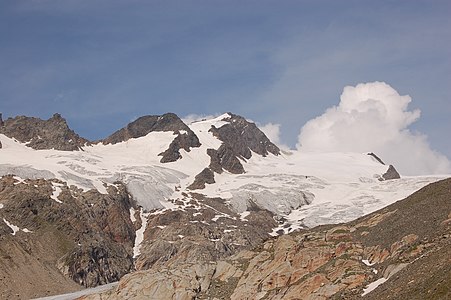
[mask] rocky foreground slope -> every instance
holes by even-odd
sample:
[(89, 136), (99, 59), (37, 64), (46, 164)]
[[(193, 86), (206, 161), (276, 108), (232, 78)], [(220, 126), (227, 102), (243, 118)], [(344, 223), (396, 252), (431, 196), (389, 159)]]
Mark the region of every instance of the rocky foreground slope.
[(260, 246), (249, 251), (243, 251), (227, 259), (202, 263), (192, 263), (188, 260), (184, 263), (167, 264), (124, 276), (117, 287), (109, 291), (79, 298), (84, 300), (115, 299), (362, 299), (449, 299), (451, 295), (451, 178), (428, 186), (407, 198), (369, 215), (347, 224), (322, 226), (268, 240)]
[[(84, 192), (74, 187), (70, 187), (57, 180), (32, 179), (22, 180), (11, 175), (1, 177), (0, 182), (0, 242), (0, 299), (23, 299), (72, 290), (78, 290), (81, 286), (90, 287), (115, 281), (134, 269), (133, 260), (133, 248), (135, 236), (135, 229), (128, 212), (132, 204), (125, 188), (120, 184), (108, 187), (108, 194), (101, 194), (94, 190)], [(55, 185), (60, 191), (58, 197), (54, 196)]]

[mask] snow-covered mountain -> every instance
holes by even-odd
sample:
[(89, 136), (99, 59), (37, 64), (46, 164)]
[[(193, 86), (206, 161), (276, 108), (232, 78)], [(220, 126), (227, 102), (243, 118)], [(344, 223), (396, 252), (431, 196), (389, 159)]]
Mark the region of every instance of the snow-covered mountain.
[[(114, 197), (114, 193), (120, 193), (123, 185), (132, 200), (125, 207), (127, 211), (119, 214), (129, 216), (135, 232), (132, 252), (135, 269), (147, 269), (156, 264), (178, 263), (189, 257), (196, 260), (207, 260), (230, 255), (239, 250), (256, 246), (269, 237), (316, 225), (346, 222), (377, 210), (405, 197), (424, 186), (447, 176), (398, 177), (395, 167), (386, 165), (374, 154), (362, 153), (312, 153), (296, 151), (282, 151), (265, 136), (254, 123), (234, 114), (226, 113), (216, 118), (201, 120), (186, 124), (174, 114), (141, 117), (99, 142), (90, 142), (73, 133), (59, 114), (46, 121), (23, 117), (6, 120), (0, 128), (0, 176), (13, 176), (10, 185), (30, 184), (32, 180), (46, 180), (49, 189), (40, 192), (53, 204), (52, 209), (64, 209), (73, 199), (84, 199), (94, 190), (102, 197)], [(17, 225), (20, 229), (24, 221), (11, 219), (14, 215), (7, 198), (0, 198), (0, 212), (6, 226)], [(90, 270), (88, 265), (79, 282), (87, 287), (115, 279), (87, 281)], [(86, 203), (86, 207), (79, 206), (88, 213), (94, 207), (94, 203)], [(80, 241), (88, 237), (77, 237)]]
[[(239, 117), (227, 113), (213, 119), (196, 121), (186, 125), (181, 123), (186, 129), (169, 129), (155, 130), (151, 128), (125, 138), (114, 140), (117, 133), (99, 143), (82, 147), (83, 151), (35, 150), (27, 146), (29, 142), (22, 143), (13, 137), (0, 135), (2, 146), (0, 161), (0, 175), (13, 174), (21, 178), (55, 178), (84, 190), (95, 189), (105, 194), (108, 186), (120, 181), (125, 183), (131, 195), (145, 211), (168, 209), (183, 209), (183, 205), (174, 205), (172, 200), (179, 199), (187, 202), (192, 191), (211, 198), (220, 197), (238, 213), (245, 213), (253, 204), (286, 219), (294, 224), (302, 223), (309, 227), (322, 224), (348, 221), (376, 210), (408, 195), (429, 183), (444, 176), (404, 177), (395, 181), (381, 180), (389, 168), (367, 153), (305, 153), (297, 151), (281, 151), (266, 139), (273, 149), (259, 154), (249, 147), (244, 147), (249, 153), (245, 155), (231, 151), (244, 171), (238, 172), (229, 171), (226, 166), (221, 173), (210, 171), (212, 182), (205, 182), (204, 187), (192, 188), (195, 178), (213, 163), (208, 151), (218, 151), (225, 143), (214, 132), (234, 123)], [(176, 139), (189, 135), (187, 129), (198, 138), (198, 143), (192, 147), (178, 148), (179, 154), (175, 161), (162, 162), (162, 155)], [(56, 199), (58, 186), (54, 186)], [(257, 137), (250, 137), (261, 143)], [(165, 119), (166, 115), (155, 118)]]

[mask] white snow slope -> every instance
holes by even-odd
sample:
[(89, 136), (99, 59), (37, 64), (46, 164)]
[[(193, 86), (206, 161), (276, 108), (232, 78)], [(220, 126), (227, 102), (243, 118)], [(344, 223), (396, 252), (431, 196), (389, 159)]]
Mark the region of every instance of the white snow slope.
[[(310, 227), (321, 224), (345, 222), (374, 211), (405, 197), (430, 183), (450, 176), (404, 177), (398, 180), (380, 181), (376, 179), (387, 170), (388, 166), (380, 164), (372, 157), (364, 153), (309, 153), (295, 151), (285, 152), (278, 156), (269, 154), (266, 158), (254, 153), (249, 161), (241, 161), (247, 173), (238, 175), (227, 173), (215, 174), (215, 184), (208, 185), (205, 189), (195, 191), (210, 197), (222, 197), (236, 212), (241, 214), (247, 210), (250, 201), (283, 217), (292, 225), (290, 228), (275, 228), (274, 233), (280, 229), (286, 232), (302, 226)], [(210, 158), (205, 151), (209, 148), (217, 149), (223, 143), (208, 132), (212, 125), (219, 127), (227, 123), (223, 119), (229, 115), (223, 115), (214, 119), (199, 121), (188, 125), (198, 137), (202, 145), (198, 148), (192, 148), (190, 152), (180, 150), (182, 158), (175, 162), (161, 163), (158, 154), (166, 150), (176, 135), (171, 132), (153, 132), (143, 137), (112, 145), (99, 144), (85, 147), (80, 151), (34, 150), (15, 140), (0, 134), (0, 140), (3, 146), (0, 150), (0, 176), (13, 174), (21, 178), (56, 178), (85, 190), (94, 188), (106, 194), (106, 187), (119, 180), (125, 183), (131, 195), (145, 211), (169, 209), (184, 209), (173, 204), (169, 199), (177, 199), (186, 200), (187, 187), (194, 181), (194, 177), (210, 164)], [(56, 198), (59, 189), (55, 188), (55, 201), (60, 201)]]

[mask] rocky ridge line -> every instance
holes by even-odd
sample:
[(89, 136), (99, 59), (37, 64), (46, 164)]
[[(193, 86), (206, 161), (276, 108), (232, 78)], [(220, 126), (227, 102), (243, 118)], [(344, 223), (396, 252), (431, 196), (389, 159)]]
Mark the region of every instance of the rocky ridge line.
[(90, 141), (81, 137), (69, 128), (65, 119), (61, 117), (61, 115), (57, 113), (47, 120), (42, 120), (38, 118), (22, 116), (18, 116), (14, 118), (9, 118), (5, 121), (2, 120), (0, 115), (0, 133), (17, 140), (36, 150), (53, 149), (65, 151), (73, 151), (82, 150), (83, 146), (90, 144)]
[(173, 162), (181, 158), (180, 149), (183, 149), (188, 152), (194, 147), (200, 147), (201, 145), (198, 138), (190, 128), (176, 115), (172, 113), (167, 113), (161, 116), (153, 115), (143, 116), (130, 123), (125, 127), (117, 131), (108, 137), (101, 141), (104, 144), (114, 144), (126, 141), (132, 138), (137, 138), (145, 136), (152, 132), (164, 132), (173, 131), (176, 136), (169, 146), (169, 148), (160, 154), (162, 163)]

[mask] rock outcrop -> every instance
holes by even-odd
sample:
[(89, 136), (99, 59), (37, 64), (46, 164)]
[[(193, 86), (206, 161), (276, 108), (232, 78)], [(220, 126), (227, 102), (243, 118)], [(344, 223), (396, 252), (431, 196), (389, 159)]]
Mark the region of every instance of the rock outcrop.
[(38, 118), (22, 116), (18, 116), (14, 118), (8, 118), (0, 127), (0, 133), (26, 144), (27, 146), (37, 150), (50, 149), (69, 151), (81, 150), (82, 147), (90, 143), (88, 140), (81, 137), (68, 127), (66, 120), (58, 114), (54, 114), (49, 120), (42, 120)]
[(211, 184), (215, 183), (213, 171), (209, 168), (205, 168), (203, 171), (195, 176), (195, 181), (187, 188), (193, 190), (197, 189), (201, 189), (205, 188), (205, 184)]
[(181, 158), (180, 149), (183, 149), (188, 152), (194, 147), (200, 147), (200, 143), (198, 138), (190, 128), (176, 115), (172, 113), (168, 113), (160, 116), (143, 116), (130, 123), (125, 127), (117, 131), (102, 141), (103, 144), (114, 144), (128, 140), (132, 138), (137, 138), (145, 136), (152, 132), (165, 132), (172, 131), (176, 136), (174, 140), (170, 144), (168, 149), (160, 154), (162, 156), (161, 161), (163, 163), (176, 161)]
[(223, 199), (217, 198), (207, 198), (199, 194), (193, 194), (194, 199), (176, 199), (173, 204), (184, 210), (167, 211), (149, 216), (143, 242), (140, 249), (141, 254), (137, 259), (135, 265), (137, 270), (150, 269), (159, 266), (169, 267), (188, 262), (205, 263), (227, 257), (243, 249), (249, 249), (257, 246), (270, 237), (269, 233), (278, 224), (273, 220), (274, 215), (268, 211), (257, 208), (243, 216), (233, 212)]
[[(156, 266), (147, 271), (136, 272), (125, 276), (115, 290), (83, 297), (82, 299), (139, 299), (149, 297), (157, 299), (376, 299), (448, 299), (451, 295), (451, 266), (449, 262), (451, 255), (451, 179), (429, 185), (405, 199), (367, 216), (346, 224), (322, 226), (269, 240), (251, 251), (245, 250), (225, 259), (207, 263), (181, 263)], [(368, 288), (370, 283), (374, 285), (373, 289)], [(188, 262), (190, 256), (184, 256)]]
[[(389, 165), (389, 166), (386, 172), (381, 176), (379, 178), (380, 181), (387, 180), (397, 179), (401, 178), (400, 174), (397, 171), (393, 165)], [(369, 156), (371, 156), (384, 166), (386, 164), (375, 154), (371, 152), (372, 153), (368, 153)]]
[(377, 161), (383, 165), (385, 165), (385, 164), (375, 153), (371, 152), (372, 153), (368, 153), (366, 154), (372, 157)]
[[(223, 142), (218, 149), (207, 149), (207, 153), (210, 157), (210, 162), (209, 169), (213, 172), (220, 174), (225, 170), (233, 174), (242, 174), (246, 172), (241, 162), (250, 159), (253, 152), (264, 157), (270, 154), (275, 155), (280, 155), (280, 149), (268, 139), (264, 133), (253, 123), (240, 116), (228, 112), (228, 116), (222, 120), (228, 122), (218, 128), (214, 126), (209, 130), (213, 135)], [(207, 173), (204, 169), (201, 174), (196, 177), (196, 181), (191, 185), (191, 189), (201, 189), (209, 182), (203, 181)], [(210, 173), (208, 178), (211, 182)]]
[(383, 179), (386, 180), (398, 179), (401, 178), (399, 173), (397, 171), (393, 165), (389, 165), (389, 167), (385, 173), (382, 176)]
[(209, 130), (217, 137), (231, 148), (237, 157), (248, 159), (252, 156), (251, 150), (259, 155), (266, 156), (270, 153), (274, 155), (280, 155), (280, 149), (270, 141), (262, 131), (253, 123), (240, 116), (229, 113), (230, 117), (223, 120), (229, 123), (218, 128), (213, 127)]
[[(80, 286), (91, 287), (119, 280), (124, 275), (133, 270), (133, 248), (135, 236), (135, 230), (130, 218), (129, 211), (132, 204), (125, 187), (120, 183), (108, 187), (108, 194), (100, 194), (96, 189), (84, 192), (55, 179), (51, 180), (38, 179), (34, 180), (21, 180), (12, 176), (3, 176), (0, 180), (0, 253), (0, 265), (5, 266), (0, 269), (0, 289), (3, 293), (1, 299), (9, 299), (18, 293), (22, 299), (64, 291), (70, 291)], [(38, 279), (23, 280), (31, 276)], [(53, 288), (58, 282), (61, 286)]]

